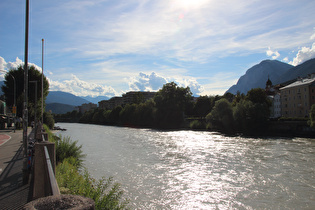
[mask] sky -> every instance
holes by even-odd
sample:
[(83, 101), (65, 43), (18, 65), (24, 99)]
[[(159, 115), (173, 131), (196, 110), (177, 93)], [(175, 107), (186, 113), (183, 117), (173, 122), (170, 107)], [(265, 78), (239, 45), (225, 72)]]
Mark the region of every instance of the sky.
[[(275, 59), (295, 66), (307, 60), (315, 57), (315, 0), (309, 0), (155, 0), (30, 0), (29, 45), (28, 62), (42, 71), (42, 39), (44, 39), (44, 75), (49, 79), (50, 91), (64, 91), (79, 96), (119, 96), (128, 91), (158, 91), (165, 83), (174, 81), (181, 87), (189, 86), (194, 95), (222, 95), (251, 67), (267, 59)], [(0, 0), (0, 70), (5, 71), (23, 64), (25, 47), (25, 0)], [(4, 80), (1, 74), (0, 80)]]

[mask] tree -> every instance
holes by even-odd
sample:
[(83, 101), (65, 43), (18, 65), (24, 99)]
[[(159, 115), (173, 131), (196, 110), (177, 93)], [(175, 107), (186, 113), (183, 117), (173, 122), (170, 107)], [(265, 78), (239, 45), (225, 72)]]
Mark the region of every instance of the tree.
[(45, 124), (51, 129), (55, 128), (54, 127), (55, 122), (53, 117), (51, 113), (47, 112), (44, 112), (43, 116), (44, 124)]
[[(15, 79), (16, 89), (16, 98), (17, 116), (23, 116), (24, 92), (24, 69), (21, 65), (16, 69), (10, 69), (8, 73), (6, 73), (4, 83), (2, 87), (2, 92), (3, 90), (6, 100), (6, 104), (10, 107), (12, 107), (14, 103), (14, 81), (12, 77), (16, 78)], [(41, 116), (41, 95), (42, 97), (41, 83), (42, 73), (33, 66), (30, 66), (28, 72), (29, 81), (37, 81), (37, 116)], [(29, 120), (33, 120), (35, 112), (35, 83), (28, 83), (28, 102)], [(49, 84), (47, 79), (44, 75), (44, 80), (43, 84), (44, 90), (43, 92), (44, 102), (48, 94)], [(45, 109), (45, 102), (44, 104), (44, 111)]]
[(214, 105), (214, 98), (212, 97), (204, 96), (200, 96), (197, 100), (194, 106), (194, 112), (197, 116), (201, 117), (205, 117), (206, 115), (210, 113)]
[(206, 116), (206, 120), (210, 123), (210, 127), (217, 130), (229, 133), (232, 133), (234, 130), (234, 123), (232, 107), (231, 103), (227, 100), (227, 99), (223, 98), (215, 102), (215, 105), (212, 111)]
[(162, 89), (158, 91), (154, 98), (154, 101), (156, 105), (155, 120), (157, 126), (167, 128), (176, 128), (180, 127), (184, 120), (184, 113), (187, 106), (192, 100), (192, 94), (189, 87), (184, 88), (182, 87), (178, 87), (176, 83), (172, 82), (164, 85)]
[(267, 106), (269, 106), (271, 105), (271, 101), (268, 98), (266, 93), (264, 89), (260, 88), (256, 88), (249, 90), (246, 96), (246, 99), (252, 101), (254, 103), (258, 103), (263, 104)]
[(256, 88), (249, 91), (244, 99), (244, 97), (236, 96), (241, 99), (235, 106), (233, 110), (233, 114), (237, 131), (248, 134), (256, 134), (260, 132), (264, 132), (267, 128), (268, 124), (268, 120), (270, 115), (270, 108), (271, 102), (268, 98), (264, 90), (260, 88)]

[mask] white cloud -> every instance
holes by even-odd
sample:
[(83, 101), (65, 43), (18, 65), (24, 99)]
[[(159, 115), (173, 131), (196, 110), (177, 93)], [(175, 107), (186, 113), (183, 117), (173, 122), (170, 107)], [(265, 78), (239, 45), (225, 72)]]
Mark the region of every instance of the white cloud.
[[(92, 4), (80, 1), (69, 1), (63, 6), (56, 6), (50, 16), (56, 17), (62, 23), (61, 19), (68, 19), (67, 23), (71, 22), (71, 27), (65, 23), (61, 24), (63, 32), (63, 38), (68, 40), (62, 48), (76, 47), (75, 51), (82, 56), (100, 59), (121, 54), (161, 55), (160, 58), (201, 62), (205, 62), (214, 56), (219, 57), (242, 52), (260, 52), (270, 45), (279, 49), (284, 49), (306, 43), (306, 33), (297, 33), (310, 26), (309, 20), (313, 17), (309, 3), (302, 6), (296, 2), (290, 2), (289, 6), (296, 10), (287, 12), (295, 18), (296, 24), (288, 23), (287, 19), (288, 14), (284, 12), (274, 12), (280, 2), (266, 2), (262, 5), (260, 1), (202, 1), (202, 7), (192, 7), (184, 9), (182, 1), (171, 1), (167, 0), (153, 1), (117, 1), (113, 4), (106, 5), (107, 1), (96, 1)], [(275, 20), (282, 21), (281, 26), (275, 24)], [(277, 59), (279, 53), (274, 51), (273, 57)], [(69, 5), (71, 5), (71, 13), (69, 13)], [(193, 5), (199, 1), (192, 1)], [(56, 24), (55, 20), (50, 22)], [(307, 16), (300, 14), (308, 14)]]
[(4, 60), (5, 59), (0, 56), (0, 70), (5, 70), (5, 69), (7, 65), (6, 61)]
[(135, 77), (132, 78), (129, 83), (130, 90), (141, 91), (157, 91), (162, 88), (164, 84), (174, 81), (178, 86), (183, 87), (190, 87), (191, 92), (195, 95), (198, 95), (205, 90), (204, 89), (194, 78), (174, 78), (168, 77), (168, 78), (161, 76), (157, 75), (154, 71), (150, 74), (140, 73)]
[(295, 66), (300, 64), (310, 59), (315, 58), (315, 42), (314, 42), (311, 47), (302, 47), (301, 50), (299, 50), (296, 56), (293, 60), (294, 61), (289, 62), (290, 64)]
[(140, 72), (136, 77), (131, 78), (130, 82), (129, 83), (130, 90), (141, 91), (156, 91), (160, 89), (166, 82), (167, 84), (167, 79), (163, 77), (157, 75), (157, 74), (153, 72), (150, 74), (151, 75)]
[(285, 62), (289, 62), (289, 58), (288, 57), (284, 57), (286, 58), (283, 58), (284, 63)]
[[(11, 69), (16, 69), (20, 66), (24, 66), (24, 62), (20, 59), (17, 56), (16, 59), (14, 62), (6, 62), (4, 58), (0, 56), (0, 69), (3, 70), (7, 71)], [(37, 66), (38, 65), (32, 63), (28, 63), (28, 66), (34, 66), (37, 70), (41, 71), (42, 69), (41, 67)]]
[(280, 55), (281, 54), (277, 51), (272, 51), (270, 47), (269, 47), (267, 51), (266, 50), (266, 55), (270, 57), (272, 57), (272, 59), (277, 59)]
[(187, 78), (189, 79), (183, 78), (185, 79), (179, 79), (175, 80), (175, 84), (176, 82), (179, 86), (184, 87), (189, 87), (194, 96), (198, 96), (199, 95), (203, 92), (204, 92), (204, 87), (199, 84), (196, 80), (197, 79), (191, 78)]
[(52, 91), (62, 91), (71, 93), (78, 96), (90, 96), (94, 97), (99, 96), (105, 96), (112, 97), (119, 94), (112, 88), (112, 87), (104, 85), (95, 84), (80, 80), (79, 78), (74, 75), (72, 75), (72, 79), (68, 80), (65, 80), (61, 82), (59, 81), (53, 81), (49, 79), (50, 89)]

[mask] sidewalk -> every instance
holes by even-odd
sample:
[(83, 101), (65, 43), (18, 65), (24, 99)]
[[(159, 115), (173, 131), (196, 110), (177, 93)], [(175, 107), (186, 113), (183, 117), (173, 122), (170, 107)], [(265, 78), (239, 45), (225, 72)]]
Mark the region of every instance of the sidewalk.
[[(0, 188), (0, 209), (20, 209), (27, 203), (31, 200), (30, 184), (23, 185), (23, 170), (22, 172), (23, 164), (23, 145), (22, 141), (23, 137), (22, 130), (18, 130), (14, 133), (13, 131), (9, 130), (0, 130)], [(29, 137), (31, 137), (30, 130), (28, 130)]]

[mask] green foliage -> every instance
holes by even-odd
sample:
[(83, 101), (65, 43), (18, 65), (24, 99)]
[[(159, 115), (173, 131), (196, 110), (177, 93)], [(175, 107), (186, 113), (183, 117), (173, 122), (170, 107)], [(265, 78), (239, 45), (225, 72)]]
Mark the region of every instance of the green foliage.
[[(12, 77), (16, 78), (15, 79), (16, 87), (16, 96), (17, 116), (23, 116), (24, 92), (24, 67), (20, 66), (16, 69), (10, 69), (8, 73), (5, 76), (4, 85), (2, 86), (2, 90), (5, 96), (7, 105), (9, 107), (13, 106), (14, 100), (14, 81)], [(37, 92), (35, 90), (35, 83), (29, 83), (28, 88), (29, 86), (28, 100), (29, 120), (34, 120), (35, 95), (35, 91), (37, 94), (37, 113), (36, 111), (37, 116), (41, 116), (41, 83), (42, 73), (33, 66), (29, 66), (28, 76), (30, 81), (37, 81)], [(49, 84), (47, 79), (44, 75), (44, 80), (43, 84), (44, 90), (43, 95), (45, 100), (48, 94)]]
[(206, 126), (205, 122), (199, 120), (195, 120), (190, 123), (190, 128), (193, 129), (205, 129), (206, 127)]
[(204, 117), (211, 112), (212, 109), (214, 105), (214, 97), (202, 96), (198, 98), (194, 106), (194, 113), (195, 115), (200, 117)]
[(123, 192), (120, 188), (120, 185), (117, 183), (113, 183), (112, 177), (107, 179), (103, 178), (97, 181), (85, 170), (83, 175), (78, 172), (77, 167), (72, 164), (74, 162), (73, 158), (67, 158), (61, 163), (57, 165), (56, 172), (56, 177), (61, 193), (66, 194), (72, 194), (79, 195), (93, 199), (95, 202), (95, 209), (109, 209), (107, 210), (116, 209), (126, 209), (128, 202), (126, 201), (121, 201), (122, 199)]
[(269, 107), (271, 105), (271, 101), (268, 98), (266, 93), (264, 89), (260, 88), (254, 88), (247, 92), (246, 99), (252, 102), (257, 104), (257, 103), (265, 105)]
[(230, 103), (227, 99), (223, 98), (215, 102), (215, 105), (213, 109), (206, 117), (207, 122), (209, 122), (212, 129), (214, 129), (225, 132), (230, 133), (234, 132), (234, 125), (233, 127), (234, 122), (233, 117), (233, 112), (231, 103)]
[(310, 117), (310, 121), (309, 119), (310, 127), (314, 129), (315, 129), (315, 105), (314, 103), (311, 107), (310, 114), (309, 113)]
[(68, 112), (64, 114), (55, 114), (54, 116), (54, 120), (55, 118), (56, 122), (70, 122), (74, 123), (75, 122), (79, 122), (79, 121), (82, 116), (82, 114), (76, 110), (71, 111), (73, 112)]
[(43, 116), (44, 124), (45, 124), (51, 129), (55, 128), (54, 127), (55, 122), (53, 117), (51, 113), (47, 112), (44, 112)]
[(65, 159), (70, 158), (74, 158), (74, 165), (78, 168), (82, 167), (84, 155), (82, 149), (82, 145), (78, 146), (77, 143), (77, 141), (73, 141), (69, 138), (71, 137), (62, 137), (61, 135), (58, 137), (56, 137), (48, 140), (55, 142), (56, 156), (56, 160), (57, 164), (58, 164), (64, 161)]
[(173, 82), (164, 85), (162, 89), (158, 91), (154, 98), (156, 105), (156, 109), (155, 118), (156, 126), (164, 128), (179, 128), (184, 121), (184, 115), (187, 105), (191, 102), (192, 98), (192, 94), (189, 87), (185, 88), (179, 87)]

